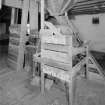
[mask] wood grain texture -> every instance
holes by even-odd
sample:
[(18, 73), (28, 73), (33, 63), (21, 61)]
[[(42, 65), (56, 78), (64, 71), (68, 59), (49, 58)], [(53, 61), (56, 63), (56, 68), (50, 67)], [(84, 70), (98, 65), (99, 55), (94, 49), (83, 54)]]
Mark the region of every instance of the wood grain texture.
[[(42, 57), (43, 57), (55, 60), (60, 62), (69, 63), (70, 62), (68, 58), (67, 54), (59, 52), (52, 51), (46, 50), (42, 50)], [(71, 59), (72, 59), (72, 58), (71, 57)]]
[(20, 37), (21, 35), (20, 39), (19, 52), (18, 60), (17, 65), (18, 63), (17, 67), (17, 71), (19, 71), (23, 69), (24, 56), (25, 44), (26, 39), (25, 41), (26, 37), (27, 21), (28, 17), (29, 5), (29, 0), (24, 0), (26, 1), (23, 1), (22, 15), (21, 24), (21, 28)]
[(44, 31), (45, 30), (41, 31), (41, 35), (42, 39), (41, 38), (42, 42), (46, 43), (44, 42), (48, 43), (61, 44), (66, 44), (65, 40), (66, 42), (65, 37), (64, 35), (58, 35), (56, 34), (52, 31), (48, 29), (47, 29)]

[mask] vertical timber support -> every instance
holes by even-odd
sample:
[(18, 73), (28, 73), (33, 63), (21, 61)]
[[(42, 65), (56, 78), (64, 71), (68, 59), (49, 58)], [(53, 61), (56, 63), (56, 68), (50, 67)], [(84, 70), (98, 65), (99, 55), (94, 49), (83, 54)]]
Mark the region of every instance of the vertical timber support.
[(18, 13), (19, 9), (17, 7), (15, 10), (15, 23), (19, 24), (18, 23)]
[(2, 0), (0, 0), (0, 10), (2, 7)]
[(15, 8), (12, 8), (11, 15), (11, 24), (12, 26), (15, 22)]
[(74, 70), (73, 71), (73, 66), (72, 61), (73, 63), (72, 58), (72, 54), (73, 46), (73, 42), (72, 35), (67, 35), (66, 38), (66, 43), (68, 47), (68, 56), (67, 54), (68, 58), (68, 59), (70, 62), (71, 67), (69, 71), (70, 81), (69, 79), (68, 86), (69, 90), (67, 94), (68, 94), (68, 99), (67, 97), (68, 101), (68, 105), (74, 105), (75, 99), (76, 83), (76, 74)]
[(11, 25), (16, 24), (18, 24), (18, 9), (14, 8), (12, 8), (11, 15)]
[(86, 69), (85, 74), (85, 78), (88, 79), (89, 73), (88, 69), (89, 67), (88, 68), (89, 63), (88, 65), (89, 61), (89, 49), (87, 44), (86, 49)]
[[(38, 2), (36, 2), (36, 0), (30, 0), (30, 11), (29, 11), (29, 20), (31, 21), (29, 23), (30, 23), (30, 34), (34, 35), (35, 36), (36, 33), (35, 31), (38, 31)], [(29, 66), (30, 66), (30, 68), (33, 68), (32, 72), (33, 71), (33, 78), (35, 76), (35, 69), (36, 67), (34, 66), (35, 65), (37, 64), (36, 62), (33, 63), (33, 53), (36, 53), (34, 52), (35, 50), (32, 50), (32, 51), (31, 50), (29, 54), (30, 57), (29, 58), (31, 59), (29, 60)], [(37, 40), (36, 40), (36, 43), (37, 43)], [(35, 64), (34, 63), (35, 63)], [(33, 64), (34, 64), (34, 65)]]
[[(42, 95), (44, 95), (45, 87), (45, 81), (43, 69), (43, 64), (41, 64), (41, 91)], [(41, 0), (41, 28), (43, 31), (44, 27), (44, 0)], [(41, 46), (42, 48), (42, 44), (41, 42)], [(41, 50), (41, 54), (42, 56), (42, 52)]]
[(70, 77), (70, 79), (68, 83), (69, 92), (67, 93), (69, 93), (68, 96), (69, 94), (68, 99), (68, 105), (71, 104), (69, 105), (73, 105), (72, 101), (73, 103), (73, 90), (72, 92), (73, 88), (73, 85), (72, 87), (73, 83), (73, 79), (72, 81), (73, 77), (72, 72), (73, 72), (72, 67), (72, 36), (68, 36), (67, 34), (66, 39), (66, 43), (68, 47), (68, 55), (67, 55), (69, 59), (71, 67), (69, 71)]
[(38, 3), (34, 0), (30, 0), (30, 30), (38, 30)]
[(25, 44), (26, 35), (27, 23), (28, 16), (29, 6), (29, 0), (24, 0), (23, 3), (22, 13), (21, 26), (20, 38), (20, 42), (18, 56), (17, 69), (17, 71), (21, 71), (23, 68), (24, 58)]

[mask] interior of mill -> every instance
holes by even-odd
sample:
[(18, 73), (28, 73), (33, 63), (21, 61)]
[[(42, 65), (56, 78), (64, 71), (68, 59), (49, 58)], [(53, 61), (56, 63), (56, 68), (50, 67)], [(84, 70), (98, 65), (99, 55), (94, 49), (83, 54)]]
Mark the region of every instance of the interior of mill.
[(0, 0), (0, 105), (105, 105), (105, 0)]

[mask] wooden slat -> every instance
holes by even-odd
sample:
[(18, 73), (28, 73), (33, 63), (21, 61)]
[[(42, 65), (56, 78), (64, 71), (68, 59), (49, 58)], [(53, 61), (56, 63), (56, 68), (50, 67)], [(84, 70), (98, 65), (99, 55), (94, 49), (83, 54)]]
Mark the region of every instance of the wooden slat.
[(71, 66), (68, 64), (64, 63), (56, 61), (56, 60), (44, 58), (36, 57), (34, 55), (34, 60), (35, 62), (39, 62), (47, 65), (53, 67), (61, 69), (65, 71), (70, 71), (71, 69), (70, 70)]
[(13, 54), (8, 54), (8, 59), (10, 59), (16, 62), (17, 62), (17, 56), (11, 55)]
[[(96, 0), (92, 0), (90, 1), (86, 1), (82, 3), (84, 4), (80, 3), (76, 3), (78, 4), (74, 7), (73, 8), (70, 12), (73, 14), (87, 14), (98, 13), (102, 12), (101, 13), (105, 11), (104, 8), (105, 7), (99, 7), (98, 9), (99, 4), (100, 6), (104, 4), (105, 0), (99, 0), (101, 1)], [(81, 5), (78, 5), (79, 4)], [(95, 9), (95, 7), (96, 7), (96, 8)]]
[(61, 69), (56, 68), (44, 65), (43, 68), (43, 72), (46, 73), (47, 73), (47, 74), (60, 79), (64, 81), (69, 81), (69, 73), (61, 70)]
[(97, 70), (102, 77), (105, 78), (105, 74), (102, 68), (97, 62), (93, 56), (89, 53), (89, 58), (92, 62), (95, 66), (96, 65)]
[[(41, 54), (42, 52), (42, 55), (40, 56), (51, 59), (62, 62), (67, 63), (69, 63), (70, 62), (66, 53), (57, 52), (48, 50), (42, 50)], [(72, 59), (72, 58), (71, 57), (71, 59)]]
[(90, 1), (86, 1), (78, 2), (74, 8), (76, 7), (80, 7), (84, 5), (88, 5), (101, 2), (104, 2), (105, 0), (88, 0)]
[(11, 68), (16, 70), (17, 66), (17, 63), (14, 61), (8, 58), (8, 66), (11, 67)]
[(88, 64), (89, 69), (90, 68), (94, 68), (97, 69), (96, 65), (92, 64)]
[(43, 45), (43, 49), (48, 50), (54, 51), (58, 52), (67, 53), (68, 49), (67, 51), (67, 46), (65, 45), (59, 44), (55, 44), (51, 43), (53, 44), (49, 43), (44, 43)]

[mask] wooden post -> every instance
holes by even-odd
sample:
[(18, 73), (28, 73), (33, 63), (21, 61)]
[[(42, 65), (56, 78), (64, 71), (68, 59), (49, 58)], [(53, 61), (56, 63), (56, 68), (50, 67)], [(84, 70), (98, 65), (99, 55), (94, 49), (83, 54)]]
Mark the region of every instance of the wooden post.
[(15, 10), (15, 23), (18, 24), (18, 13), (19, 9), (17, 7)]
[(2, 0), (0, 0), (0, 10), (2, 6)]
[(70, 76), (70, 80), (68, 84), (69, 88), (69, 92), (68, 105), (71, 104), (69, 105), (73, 105), (73, 75), (72, 62), (72, 47), (73, 49), (72, 44), (72, 36), (66, 36), (66, 40), (67, 42), (66, 43), (68, 47), (68, 55), (67, 55), (69, 59), (71, 67), (69, 71)]
[(21, 71), (23, 68), (24, 58), (25, 44), (26, 35), (27, 23), (28, 16), (29, 6), (29, 0), (24, 0), (23, 3), (22, 13), (21, 26), (20, 38), (20, 42), (18, 56), (17, 69), (17, 71)]
[(88, 79), (89, 72), (88, 69), (89, 55), (89, 49), (87, 44), (86, 49), (86, 69), (85, 74), (85, 78)]
[(29, 12), (30, 16), (30, 30), (34, 30), (37, 29), (38, 31), (38, 3), (34, 0), (30, 0), (30, 14)]
[(11, 15), (11, 24), (12, 26), (15, 22), (15, 8), (12, 8)]
[[(38, 31), (38, 3), (34, 0), (30, 0), (30, 5), (29, 16), (30, 30), (30, 34), (34, 34), (35, 36), (35, 31)], [(29, 55), (29, 59), (28, 66), (30, 66), (31, 70), (33, 71), (33, 76), (35, 76), (35, 69), (37, 64), (38, 63), (34, 62), (35, 63), (33, 66), (33, 53), (36, 53), (34, 51), (36, 50), (33, 51), (30, 51), (30, 54), (27, 55)], [(39, 39), (35, 40), (37, 41)], [(34, 68), (31, 67), (35, 66), (34, 67)], [(36, 43), (37, 43), (38, 42), (36, 42)], [(32, 50), (33, 50), (33, 49), (32, 48)], [(34, 70), (32, 70), (32, 69), (33, 69)]]
[[(43, 69), (43, 64), (41, 64), (41, 92), (43, 96), (45, 89), (45, 81)], [(41, 29), (44, 29), (44, 0), (41, 0)], [(42, 43), (41, 42), (41, 47), (42, 47)], [(41, 54), (42, 56), (42, 52), (41, 50)], [(42, 49), (42, 48), (41, 48), (41, 49)]]

